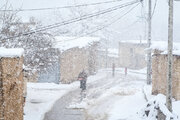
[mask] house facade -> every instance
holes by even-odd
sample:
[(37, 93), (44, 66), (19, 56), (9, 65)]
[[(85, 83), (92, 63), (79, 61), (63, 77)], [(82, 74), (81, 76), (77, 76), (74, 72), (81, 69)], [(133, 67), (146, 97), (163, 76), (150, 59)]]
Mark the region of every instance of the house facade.
[(147, 46), (146, 42), (142, 41), (123, 41), (119, 42), (119, 66), (122, 67), (126, 67), (132, 69), (141, 69), (145, 67), (146, 67), (146, 54), (145, 50)]
[(102, 49), (98, 49), (98, 69), (108, 68), (112, 68), (112, 67), (114, 63), (115, 67), (119, 67), (119, 61), (118, 63), (119, 60), (118, 49), (110, 48), (106, 49), (108, 50)]
[(63, 83), (70, 83), (77, 80), (78, 74), (83, 70), (84, 70), (90, 75), (95, 74), (97, 71), (97, 50), (99, 38), (87, 37), (76, 38), (72, 37), (56, 37), (56, 41), (54, 47), (60, 49), (61, 53), (60, 58), (60, 82)]

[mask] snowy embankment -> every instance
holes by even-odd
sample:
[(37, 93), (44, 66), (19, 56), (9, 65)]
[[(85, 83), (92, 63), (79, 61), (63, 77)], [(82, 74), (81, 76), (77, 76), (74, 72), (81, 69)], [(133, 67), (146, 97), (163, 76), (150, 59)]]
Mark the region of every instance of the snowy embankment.
[[(166, 117), (167, 117), (166, 120), (170, 120), (170, 118), (173, 118), (173, 120), (180, 120), (180, 101), (176, 101), (173, 99), (172, 105), (173, 113), (169, 112), (165, 104), (166, 104), (166, 96), (165, 96), (161, 94), (159, 94), (155, 96), (156, 95), (151, 95), (151, 93), (152, 87), (150, 85), (146, 85), (144, 88), (144, 92), (146, 96), (148, 102), (146, 103), (139, 113), (142, 118), (142, 119), (147, 120), (156, 120), (157, 110), (157, 108), (161, 110)], [(146, 111), (148, 111), (148, 115), (143, 113)]]
[[(173, 117), (174, 119), (175, 120), (179, 120), (176, 115), (180, 116), (180, 101), (174, 101), (173, 104), (173, 114), (168, 111), (164, 103), (165, 103), (165, 96), (161, 95), (155, 96), (151, 95), (151, 90), (152, 86), (150, 86), (146, 85), (146, 73), (145, 75), (146, 69), (140, 70), (139, 71), (135, 70), (128, 70), (128, 74), (127, 76), (123, 76), (123, 69), (117, 69), (116, 74), (120, 75), (114, 78), (110, 77), (105, 80), (101, 81), (101, 85), (100, 86), (96, 86), (96, 88), (90, 88), (88, 89), (87, 98), (85, 99), (80, 103), (71, 103), (68, 108), (80, 108), (85, 109), (87, 116), (85, 116), (89, 119), (98, 120), (156, 120), (157, 114), (157, 110), (153, 108), (160, 107), (161, 111), (163, 111), (167, 118)], [(110, 69), (108, 70), (101, 70), (105, 73), (111, 74)], [(145, 112), (149, 111), (148, 116), (146, 116)], [(104, 85), (103, 82), (107, 82)], [(156, 101), (155, 105), (154, 101)]]
[[(28, 83), (27, 86), (28, 87), (27, 89), (28, 95), (27, 93), (27, 98), (24, 110), (25, 111), (24, 120), (42, 120), (44, 117), (45, 113), (49, 111), (53, 107), (54, 103), (64, 95), (68, 93), (70, 91), (72, 91), (78, 88), (79, 88), (79, 83), (78, 81), (71, 84), (62, 84), (46, 83)], [(88, 79), (89, 82), (93, 82), (106, 76), (103, 75), (105, 74), (101, 74), (101, 73), (96, 76), (90, 76)]]
[[(155, 110), (151, 108), (153, 108), (160, 104), (164, 112), (169, 116), (176, 116), (176, 115), (180, 116), (180, 101), (173, 101), (173, 114), (169, 113), (163, 104), (164, 104), (165, 98), (160, 95), (160, 97), (151, 95), (151, 86), (146, 86), (146, 75), (145, 73), (146, 69), (138, 71), (132, 70), (128, 70), (127, 76), (124, 75), (124, 69), (122, 68), (120, 69), (116, 69), (115, 75), (114, 79), (110, 69), (106, 70), (101, 70), (97, 75), (88, 77), (87, 90), (87, 98), (80, 102), (76, 102), (80, 100), (77, 100), (72, 101), (67, 108), (81, 108), (85, 110), (86, 116), (88, 119), (99, 120), (156, 120), (156, 116), (157, 112), (152, 112)], [(56, 101), (61, 97), (67, 93), (76, 89), (79, 88), (79, 82), (75, 82), (67, 85), (60, 85), (49, 83), (28, 83), (28, 95), (26, 104), (25, 109), (25, 120), (42, 120), (46, 112), (50, 110)], [(152, 111), (147, 118), (144, 114), (147, 109)], [(158, 100), (157, 104), (153, 104), (155, 100)], [(151, 104), (150, 108), (148, 104)]]
[[(128, 74), (126, 77), (124, 74), (124, 70), (125, 69), (121, 68), (120, 69), (116, 69), (116, 74), (114, 78), (111, 75), (111, 69), (104, 70), (100, 71), (105, 73), (103, 74), (108, 74), (108, 75), (105, 79), (101, 80), (99, 85), (92, 88), (88, 87), (87, 96), (86, 100), (85, 98), (81, 103), (71, 103), (68, 108), (80, 108), (85, 109), (87, 116), (86, 114), (87, 119), (100, 120), (112, 120), (123, 119), (127, 119), (137, 113), (143, 106), (146, 102), (144, 98), (144, 94), (143, 94), (142, 90), (145, 84), (145, 79), (144, 70), (140, 71), (128, 70)], [(97, 83), (98, 85), (98, 80)]]
[(27, 98), (25, 106), (25, 111), (24, 120), (42, 120), (44, 116), (45, 113), (51, 109), (53, 105), (58, 99), (64, 95), (69, 91), (75, 89), (79, 85), (78, 82), (75, 82), (75, 83), (68, 85), (59, 85), (51, 83), (28, 83), (28, 91)]

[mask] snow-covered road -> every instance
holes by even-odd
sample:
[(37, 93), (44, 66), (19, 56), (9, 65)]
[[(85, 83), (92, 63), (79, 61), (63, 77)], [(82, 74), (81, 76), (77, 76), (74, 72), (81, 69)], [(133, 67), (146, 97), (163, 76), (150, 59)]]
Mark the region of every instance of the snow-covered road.
[(68, 103), (71, 103), (72, 99), (75, 98), (76, 98), (77, 100), (79, 91), (77, 90), (73, 91), (72, 91), (67, 94), (59, 99), (54, 105), (52, 109), (53, 110), (51, 110), (47, 113), (45, 115), (44, 120), (85, 120), (85, 115), (83, 110), (81, 109), (69, 109), (66, 107), (70, 104)]
[[(133, 116), (141, 107), (146, 101), (145, 102), (144, 96), (142, 92), (143, 87), (145, 84), (144, 75), (137, 73), (130, 74), (126, 76), (121, 72), (123, 71), (116, 71), (116, 76), (113, 78), (110, 71), (106, 71), (104, 70), (94, 76), (92, 76), (88, 79), (87, 88), (87, 98), (80, 102), (80, 89), (78, 88), (66, 94), (57, 101), (54, 105), (52, 109), (52, 110), (47, 113), (46, 114), (44, 120), (114, 120), (121, 119), (119, 120), (131, 119)], [(102, 74), (104, 74), (104, 77), (102, 77)]]

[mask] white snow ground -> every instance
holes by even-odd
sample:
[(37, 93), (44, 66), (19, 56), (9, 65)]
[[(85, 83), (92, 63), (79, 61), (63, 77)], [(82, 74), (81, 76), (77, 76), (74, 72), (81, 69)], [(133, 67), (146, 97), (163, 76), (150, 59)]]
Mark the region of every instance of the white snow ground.
[[(145, 73), (146, 69), (141, 70), (137, 71), (133, 70), (128, 70), (128, 74), (126, 77), (124, 74), (124, 69), (120, 69), (116, 69), (116, 76), (114, 79), (111, 75), (111, 69), (102, 70), (96, 75), (88, 78), (87, 97), (86, 99), (79, 103), (79, 100), (75, 100), (69, 104), (68, 108), (81, 108), (85, 109), (86, 115), (88, 118), (88, 120), (146, 120), (150, 120), (141, 117), (143, 116), (139, 114), (145, 106), (147, 104), (146, 99), (149, 100), (155, 97), (150, 95), (151, 91), (151, 86), (147, 86), (145, 81), (146, 75)], [(79, 87), (79, 82), (75, 82), (68, 85), (61, 85), (63, 84), (58, 85), (50, 83), (43, 84), (35, 83), (28, 83), (28, 95), (26, 104), (25, 109), (25, 120), (42, 120), (45, 112), (49, 111), (55, 102), (57, 100), (68, 92), (73, 90)], [(175, 113), (180, 117), (180, 101), (177, 101), (173, 103), (174, 114)], [(143, 95), (146, 94), (146, 98), (145, 95)], [(154, 119), (149, 119), (152, 120)]]
[[(56, 101), (61, 97), (70, 91), (74, 91), (73, 90), (78, 88), (79, 86), (79, 82), (75, 82), (71, 84), (62, 84), (46, 83), (28, 83), (27, 86), (27, 99), (25, 104), (24, 113), (25, 111), (24, 120), (42, 120), (44, 117), (45, 113), (51, 109)], [(105, 75), (101, 73), (97, 75), (99, 76), (92, 76), (88, 79), (91, 79), (91, 82), (93, 82), (97, 79), (101, 79)]]
[(44, 116), (45, 113), (50, 110), (53, 105), (55, 102), (57, 100), (62, 96), (68, 92), (70, 90), (77, 87), (77, 82), (70, 85), (58, 85), (51, 83), (28, 83), (28, 86), (27, 93), (28, 91), (27, 98), (24, 110), (25, 111), (24, 120), (42, 120)]

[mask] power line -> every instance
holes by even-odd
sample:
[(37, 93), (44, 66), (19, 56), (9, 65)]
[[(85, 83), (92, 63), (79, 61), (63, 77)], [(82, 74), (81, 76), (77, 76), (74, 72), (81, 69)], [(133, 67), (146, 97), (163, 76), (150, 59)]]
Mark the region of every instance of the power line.
[(154, 6), (153, 11), (151, 17), (153, 17), (153, 15), (154, 15), (157, 4), (157, 0), (156, 0)]
[(101, 11), (89, 14), (83, 15), (79, 17), (74, 18), (69, 20), (58, 23), (57, 23), (50, 25), (39, 28), (38, 28), (35, 30), (49, 28), (51, 29), (51, 27), (64, 25), (68, 24), (72, 22), (75, 22), (90, 18), (101, 15), (107, 13), (108, 13), (121, 8), (126, 7), (133, 4), (137, 3), (137, 0), (135, 0), (135, 1), (124, 4), (119, 5), (114, 7), (109, 8)]
[(24, 9), (10, 10), (0, 10), (1, 11), (5, 12), (16, 11), (20, 12), (31, 11), (40, 11), (45, 10), (60, 9), (71, 8), (78, 7), (91, 6), (103, 4), (113, 3), (123, 1), (121, 0), (114, 0), (110, 1), (100, 2), (85, 4), (73, 5), (58, 7), (56, 7), (42, 8), (28, 9)]
[(130, 2), (126, 4), (122, 5), (119, 5), (112, 8), (114, 9), (110, 8), (109, 8), (105, 10), (91, 14), (85, 15), (84, 16), (69, 20), (58, 23), (57, 23), (50, 25), (46, 26), (33, 30), (32, 30), (29, 32), (19, 34), (19, 35), (7, 38), (4, 38), (4, 40), (7, 39), (9, 39), (17, 37), (24, 36), (35, 33), (43, 31), (50, 29), (51, 29), (62, 26), (76, 22), (84, 20), (90, 18), (100, 15), (111, 12), (118, 9), (128, 6), (132, 5), (138, 2), (137, 0), (136, 1)]
[(57, 26), (57, 27), (68, 24), (80, 21), (86, 19), (101, 15), (107, 13), (111, 12), (118, 9), (132, 5), (138, 2), (137, 1), (138, 0), (134, 0), (136, 1), (130, 2), (122, 5), (120, 5), (110, 8), (106, 9), (99, 12), (92, 13), (90, 14), (84, 15), (80, 17), (75, 18), (65, 21), (58, 23), (57, 23), (50, 25), (38, 28), (32, 32), (44, 29), (51, 29), (52, 26), (53, 28)]
[[(129, 13), (139, 5), (139, 4), (136, 5), (132, 7), (132, 8), (122, 15), (116, 19), (114, 20), (110, 23), (100, 28), (98, 28), (95, 30), (89, 33), (85, 34), (87, 36), (88, 35), (92, 35), (93, 33), (97, 33), (96, 32), (106, 28), (110, 26), (115, 23), (121, 19)], [(70, 39), (67, 40), (69, 41), (70, 40), (74, 40), (80, 38), (80, 37), (84, 37), (84, 35), (81, 36), (76, 38)]]

